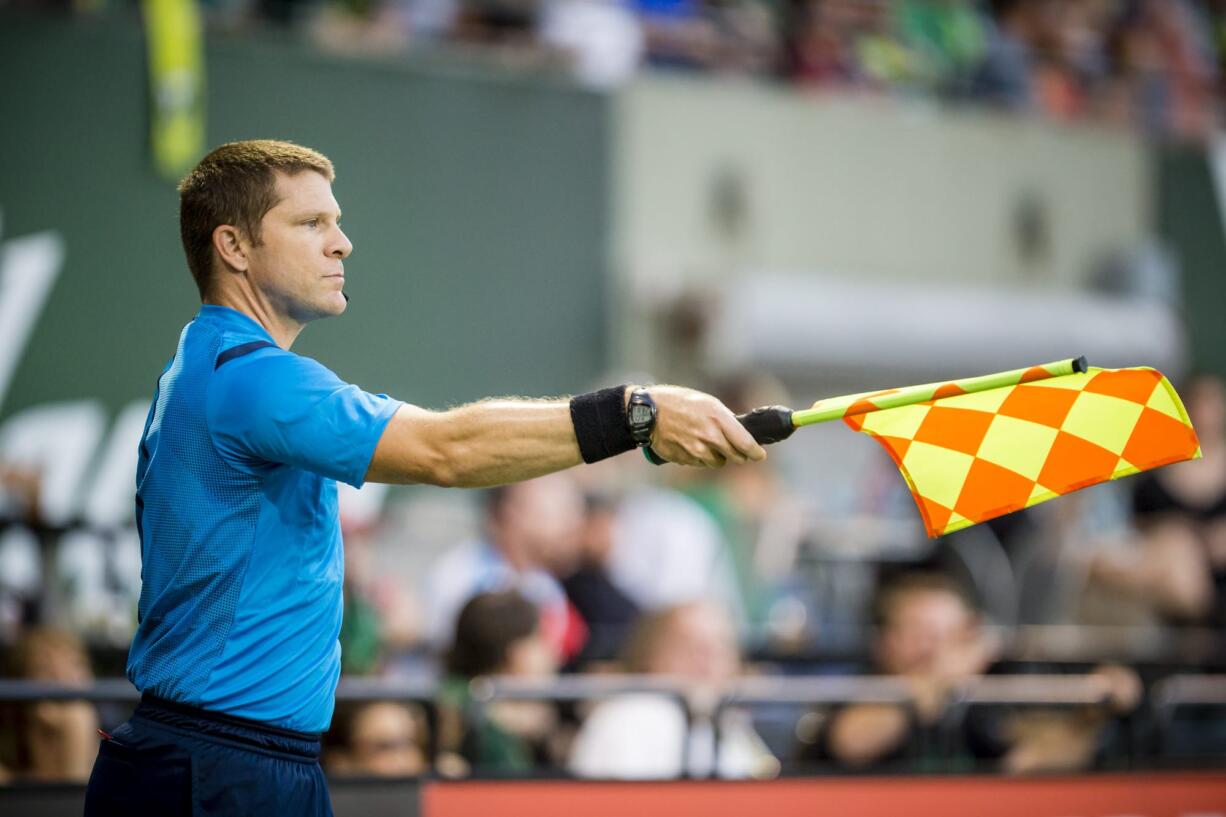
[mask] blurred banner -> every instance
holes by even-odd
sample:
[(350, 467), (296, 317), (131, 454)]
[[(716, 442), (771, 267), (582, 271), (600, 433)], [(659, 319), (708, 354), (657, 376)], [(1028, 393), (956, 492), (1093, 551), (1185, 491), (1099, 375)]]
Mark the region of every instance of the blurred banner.
[(858, 817), (1032, 817), (1111, 817), (1116, 814), (1137, 817), (1206, 817), (1226, 813), (1226, 774), (1138, 774), (1057, 778), (904, 778), (793, 780), (764, 783), (670, 783), (648, 784), (554, 783), (438, 783), (424, 787), (422, 807), (423, 817), (472, 817), (494, 813), (502, 817), (625, 817), (676, 817), (681, 814), (708, 817), (851, 815)]
[(155, 166), (164, 177), (177, 182), (205, 152), (205, 129), (203, 40), (204, 36), (201, 17), (195, 0), (143, 0), (142, 7), (147, 41), (150, 96), (151, 101), (150, 138)]

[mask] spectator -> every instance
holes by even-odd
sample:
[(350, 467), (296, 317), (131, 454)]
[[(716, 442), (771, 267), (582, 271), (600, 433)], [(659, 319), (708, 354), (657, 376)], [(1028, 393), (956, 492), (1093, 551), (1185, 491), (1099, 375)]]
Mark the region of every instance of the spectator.
[(545, 42), (564, 52), (569, 58), (573, 73), (580, 82), (598, 88), (609, 88), (625, 83), (638, 68), (644, 49), (644, 36), (638, 20), (624, 4), (615, 0), (554, 0), (548, 6), (542, 21), (540, 35)]
[(424, 718), (418, 708), (391, 701), (380, 701), (362, 705), (346, 717), (345, 712), (338, 713), (332, 732), (344, 731), (343, 745), (328, 752), (328, 769), (331, 774), (360, 776), (397, 777), (419, 776), (427, 770)]
[[(884, 767), (905, 760), (928, 762), (933, 748), (942, 745), (941, 720), (952, 692), (960, 685), (987, 672), (998, 650), (982, 628), (977, 612), (956, 583), (940, 574), (915, 572), (903, 574), (883, 587), (874, 606), (879, 629), (874, 653), (880, 673), (904, 678), (910, 686), (914, 704), (910, 710), (896, 704), (852, 704), (833, 712), (817, 744), (817, 756), (848, 768)], [(1099, 745), (1101, 725), (1096, 718), (1080, 712), (1062, 714), (1039, 711), (997, 717), (973, 709), (958, 725), (953, 749), (958, 758), (991, 762), (1009, 772), (1069, 771), (1088, 767)], [(1135, 707), (1139, 683), (1129, 671), (1118, 668), (1102, 668), (1102, 677), (1116, 692), (1115, 701), (1120, 708)]]
[(532, 46), (535, 42), (535, 35), (543, 10), (543, 4), (537, 0), (461, 0), (454, 36), (464, 42), (519, 46)]
[[(41, 701), (13, 709), (15, 745), (11, 770), (17, 778), (41, 781), (84, 782), (89, 778), (98, 745), (98, 719), (93, 704), (82, 701)], [(94, 680), (88, 656), (79, 640), (70, 633), (43, 627), (26, 633), (13, 649), (12, 675), (25, 680), (47, 682), (75, 686), (87, 686)]]
[(377, 529), (373, 522), (364, 523), (346, 518), (342, 510), (342, 526), (345, 535), (344, 610), (339, 638), (342, 648), (342, 673), (356, 675), (370, 675), (382, 671), (390, 658), (407, 653), (421, 638), (421, 614), (416, 601), (405, 585), (379, 572), (374, 539)]
[(41, 473), (37, 470), (24, 465), (11, 465), (0, 461), (0, 517), (17, 521), (22, 521), (34, 527), (44, 524), (41, 499), (42, 487)]
[(327, 0), (313, 13), (310, 23), (311, 34), (316, 44), (323, 50), (358, 55), (391, 54), (405, 50), (409, 46), (411, 32), (407, 14), (390, 2), (382, 0)]
[(903, 82), (912, 70), (912, 57), (898, 37), (890, 0), (799, 0), (792, 12), (787, 28), (785, 58), (785, 73), (803, 86), (882, 90)]
[(1108, 115), (1119, 121), (1134, 124), (1151, 133), (1202, 137), (1213, 111), (1211, 88), (1216, 78), (1208, 23), (1186, 3), (1179, 0), (1135, 0), (1126, 3), (1110, 33), (1108, 40), (1113, 75), (1107, 95)]
[(1036, 4), (1030, 0), (992, 0), (994, 22), (989, 28), (984, 58), (976, 70), (972, 85), (975, 95), (989, 102), (1004, 108), (1021, 111), (1029, 109), (1033, 104), (1034, 45), (1039, 28), (1036, 18)]
[(569, 658), (577, 654), (586, 638), (581, 621), (568, 603), (565, 592), (551, 572), (560, 564), (572, 564), (579, 546), (583, 516), (583, 500), (570, 475), (560, 473), (487, 491), (485, 537), (448, 550), (430, 568), (424, 591), (428, 639), (440, 650), (450, 643), (459, 609), (471, 598), (482, 592), (516, 589), (539, 609), (541, 630), (560, 655)]
[(1171, 131), (1178, 135), (1190, 137), (1203, 137), (1207, 132), (1216, 109), (1212, 95), (1214, 83), (1218, 80), (1211, 27), (1202, 7), (1184, 0), (1146, 0), (1147, 22), (1156, 32), (1165, 67), (1169, 74), (1172, 110)]
[[(673, 698), (657, 694), (623, 695), (598, 704), (585, 719), (574, 742), (569, 761), (569, 770), (582, 777), (630, 779), (655, 779), (709, 775), (718, 760), (718, 775), (727, 778), (768, 777), (778, 772), (778, 764), (753, 729), (746, 712), (724, 709), (719, 726), (720, 742), (717, 753), (711, 708), (720, 687), (740, 674), (740, 662), (734, 632), (726, 614), (709, 603), (690, 603), (651, 614), (642, 620), (628, 643), (624, 666), (630, 673), (660, 676), (692, 686), (691, 706), (694, 723), (687, 723), (687, 711)], [(683, 755), (689, 766), (682, 767)]]
[(587, 507), (580, 549), (573, 564), (559, 566), (556, 570), (570, 603), (582, 619), (587, 631), (587, 639), (582, 651), (571, 663), (580, 667), (588, 662), (613, 660), (619, 653), (640, 612), (637, 604), (613, 582), (606, 566), (613, 546), (616, 510), (606, 497), (588, 496)]
[(653, 66), (686, 69), (703, 69), (716, 65), (719, 49), (719, 34), (717, 26), (701, 0), (635, 0), (630, 4), (637, 14), (643, 30), (647, 63)]
[[(699, 504), (677, 490), (651, 485), (641, 471), (637, 476), (639, 481), (617, 496), (615, 516), (612, 522), (612, 547), (606, 562), (611, 578), (643, 610), (656, 610), (704, 599), (712, 599), (728, 609), (738, 623), (743, 619), (744, 604), (737, 587), (736, 572), (728, 547), (715, 521)], [(616, 468), (653, 468), (641, 459), (608, 460)]]
[(1170, 618), (1179, 621), (1205, 621), (1226, 629), (1226, 388), (1218, 377), (1205, 374), (1192, 378), (1182, 390), (1189, 416), (1199, 436), (1203, 458), (1140, 475), (1134, 484), (1133, 509), (1144, 538), (1140, 552), (1133, 558), (1102, 559), (1095, 563), (1095, 575), (1123, 592), (1147, 597)]
[[(779, 587), (791, 579), (801, 541), (807, 533), (806, 510), (798, 498), (778, 476), (773, 460), (751, 468), (731, 466), (704, 475), (674, 474), (681, 490), (701, 506), (716, 523), (727, 550), (728, 560), (748, 626), (747, 633), (755, 639), (764, 635), (770, 606)], [(757, 406), (787, 404), (789, 400), (781, 384), (770, 376), (742, 374), (728, 378), (715, 392), (728, 407), (738, 414), (750, 411)]]
[[(1165, 625), (1202, 624), (1226, 627), (1226, 533), (1226, 426), (1226, 399), (1221, 381), (1210, 375), (1195, 376), (1181, 389), (1190, 418), (1199, 435), (1204, 458), (1140, 474), (1128, 483), (1136, 528), (1125, 535), (1103, 537), (1075, 530), (1063, 534), (1071, 547), (1090, 550), (1082, 559), (1086, 573), (1086, 587), (1078, 596), (1079, 615), (1084, 623), (1159, 627)], [(1088, 491), (1064, 503), (1066, 510), (1088, 500)], [(1092, 530), (1097, 533), (1102, 523), (1095, 523)]]
[(957, 92), (964, 89), (974, 68), (981, 60), (985, 50), (984, 22), (974, 4), (968, 0), (898, 0), (895, 5), (899, 37), (910, 53), (914, 80), (922, 86), (938, 92)]
[(469, 600), (458, 616), (453, 644), (447, 657), (447, 677), (442, 692), (440, 737), (443, 750), (449, 753), (445, 766), (453, 770), (489, 773), (525, 772), (539, 766), (554, 766), (555, 750), (551, 742), (558, 722), (553, 705), (534, 702), (502, 701), (487, 705), (479, 719), (471, 718), (469, 681), (480, 676), (507, 676), (544, 680), (556, 674), (557, 654), (542, 633), (538, 609), (516, 591), (481, 593)]

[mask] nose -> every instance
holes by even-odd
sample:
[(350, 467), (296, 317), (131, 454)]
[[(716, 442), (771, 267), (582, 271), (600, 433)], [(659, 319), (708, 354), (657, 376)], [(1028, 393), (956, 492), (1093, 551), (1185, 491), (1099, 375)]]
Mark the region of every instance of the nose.
[(337, 226), (336, 231), (336, 236), (328, 252), (332, 256), (341, 259), (347, 258), (351, 253), (353, 249), (352, 243), (341, 229)]

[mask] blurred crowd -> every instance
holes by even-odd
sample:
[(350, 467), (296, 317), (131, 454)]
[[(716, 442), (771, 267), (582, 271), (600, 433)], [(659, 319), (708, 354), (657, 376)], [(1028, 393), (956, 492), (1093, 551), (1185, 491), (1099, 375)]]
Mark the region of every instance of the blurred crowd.
[[(507, 68), (571, 70), (580, 81), (599, 87), (618, 86), (644, 67), (776, 80), (817, 92), (844, 92), (979, 104), (1066, 121), (1088, 121), (1138, 127), (1149, 133), (1185, 138), (1202, 138), (1219, 119), (1223, 90), (1221, 66), (1226, 56), (1226, 4), (1216, 0), (202, 0), (211, 25), (220, 31), (264, 27), (294, 30), (324, 49), (361, 55), (411, 53), (466, 55)], [(88, 12), (122, 5), (114, 0), (3, 0), (1, 8), (71, 8)]]
[[(654, 468), (635, 455), (474, 494), (476, 526), (428, 551), (426, 568), (397, 573), (396, 557), (426, 547), (394, 515), (342, 503), (346, 537), (345, 620), (341, 636), (345, 677), (417, 684), (420, 692), (393, 700), (341, 700), (325, 744), (325, 765), (335, 775), (506, 775), (550, 773), (609, 779), (696, 777), (762, 778), (796, 770), (984, 770), (1017, 773), (1105, 768), (1164, 755), (1226, 761), (1226, 701), (1190, 707), (1191, 722), (1156, 712), (1155, 688), (1170, 675), (1213, 677), (1226, 663), (1226, 388), (1218, 377), (1198, 374), (1180, 385), (1205, 457), (1095, 488), (933, 541), (925, 539), (910, 508), (892, 524), (855, 527), (832, 517), (780, 476), (776, 462), (711, 471)], [(99, 728), (122, 719), (122, 707), (48, 700), (33, 703), (0, 702), (0, 780), (82, 780), (90, 768)], [(38, 589), (20, 590), (1, 578), (7, 677), (80, 686), (122, 671), (122, 646), (106, 650), (44, 607)], [(728, 688), (756, 679), (865, 677), (893, 684), (894, 698), (852, 684), (847, 698), (816, 705), (803, 699), (720, 705)], [(566, 679), (623, 678), (639, 685), (627, 694), (492, 696), (479, 685), (490, 676), (548, 690)], [(27, 473), (4, 471), (10, 527), (39, 531), (38, 496)], [(1022, 683), (994, 706), (968, 707), (967, 685), (988, 679)], [(898, 496), (865, 490), (863, 513), (881, 523), (895, 516)], [(724, 398), (738, 411), (769, 398), (755, 389), (729, 387)], [(1068, 690), (1089, 688), (1092, 697), (1071, 706)], [(885, 456), (878, 465), (910, 500)]]

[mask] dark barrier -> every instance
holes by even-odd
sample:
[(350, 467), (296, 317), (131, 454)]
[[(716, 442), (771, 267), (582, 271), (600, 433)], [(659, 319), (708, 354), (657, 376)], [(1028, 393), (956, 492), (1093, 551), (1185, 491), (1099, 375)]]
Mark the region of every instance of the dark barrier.
[[(335, 780), (330, 783), (336, 817), (573, 817), (578, 813), (586, 817), (682, 817), (689, 814), (710, 817), (853, 815), (860, 817), (1113, 817), (1120, 814), (1136, 817), (1209, 817), (1226, 813), (1226, 773), (1151, 773), (1047, 778), (956, 777), (793, 780), (747, 783), (713, 782), (628, 783), (537, 782), (452, 782), (401, 780)], [(79, 817), (84, 787), (26, 785), (0, 789), (0, 813), (10, 817)]]
[[(331, 779), (329, 786), (336, 817), (419, 817), (420, 812), (422, 782), (415, 779), (350, 779)], [(56, 784), (20, 784), (0, 788), (0, 813), (8, 817), (78, 817), (82, 814), (84, 798), (84, 786)]]

